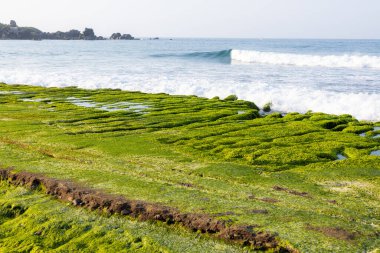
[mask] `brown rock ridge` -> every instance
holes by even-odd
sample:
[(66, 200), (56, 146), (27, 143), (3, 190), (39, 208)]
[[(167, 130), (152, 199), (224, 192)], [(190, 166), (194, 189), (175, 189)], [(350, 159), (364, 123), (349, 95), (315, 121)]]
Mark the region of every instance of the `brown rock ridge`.
[(252, 226), (228, 226), (224, 221), (218, 220), (206, 214), (186, 213), (181, 213), (176, 209), (158, 204), (135, 200), (129, 200), (121, 196), (106, 194), (96, 190), (82, 187), (71, 182), (49, 178), (42, 175), (25, 172), (13, 173), (11, 168), (5, 169), (0, 169), (0, 179), (17, 186), (23, 186), (33, 190), (43, 190), (47, 194), (54, 196), (64, 201), (71, 202), (73, 205), (87, 208), (91, 210), (101, 210), (111, 214), (128, 215), (143, 221), (161, 221), (170, 224), (178, 223), (194, 231), (199, 231), (203, 233), (213, 234), (218, 238), (226, 241), (240, 244), (245, 246), (249, 246), (256, 250), (279, 252), (299, 252), (288, 246), (282, 246), (276, 236), (267, 232), (255, 232)]

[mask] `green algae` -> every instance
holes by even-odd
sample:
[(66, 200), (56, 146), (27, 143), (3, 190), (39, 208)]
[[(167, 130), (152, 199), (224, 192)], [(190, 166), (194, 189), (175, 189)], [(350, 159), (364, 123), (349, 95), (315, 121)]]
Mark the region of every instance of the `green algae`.
[(130, 220), (124, 217), (108, 216), (72, 207), (39, 193), (29, 191), (23, 188), (10, 186), (6, 182), (0, 183), (2, 191), (0, 195), (0, 247), (3, 252), (121, 252), (200, 252), (204, 251), (211, 252), (240, 252), (244, 250), (211, 239), (201, 238), (197, 235), (186, 231), (178, 227), (168, 227), (158, 224)]
[[(262, 117), (253, 103), (234, 99), (226, 100), (200, 98), (193, 96), (170, 96), (166, 94), (149, 94), (111, 90), (83, 90), (71, 87), (61, 89), (26, 86), (0, 85), (0, 156), (2, 165), (14, 166), (19, 170), (43, 173), (52, 177), (67, 179), (131, 198), (157, 202), (176, 207), (185, 212), (198, 212), (211, 214), (233, 223), (254, 225), (257, 230), (266, 230), (278, 233), (280, 237), (302, 251), (311, 252), (344, 252), (380, 248), (379, 236), (380, 158), (369, 154), (380, 149), (380, 140), (361, 136), (357, 133), (373, 131), (374, 124), (370, 122), (361, 122), (348, 115), (332, 115), (309, 112), (305, 114), (291, 113), (284, 116), (277, 112)], [(74, 105), (68, 101), (69, 96), (104, 105), (125, 102), (145, 105), (144, 114), (133, 111), (106, 111)], [(291, 189), (287, 191), (277, 191), (275, 186)], [(342, 240), (341, 231), (351, 235)], [(337, 160), (339, 154), (346, 156), (346, 160)], [(308, 193), (304, 196), (291, 193)]]

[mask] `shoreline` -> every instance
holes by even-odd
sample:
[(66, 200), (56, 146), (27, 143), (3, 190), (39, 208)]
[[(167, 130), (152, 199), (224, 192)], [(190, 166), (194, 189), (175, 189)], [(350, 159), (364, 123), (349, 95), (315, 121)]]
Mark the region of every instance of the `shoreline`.
[(337, 41), (333, 42), (321, 41), (268, 41), (192, 40), (179, 40), (170, 42), (115, 43), (111, 42), (99, 43), (76, 43), (61, 41), (52, 41), (40, 43), (26, 42), (2, 42), (4, 56), (9, 60), (1, 66), (0, 80), (9, 83), (23, 83), (47, 86), (79, 86), (83, 88), (117, 88), (154, 93), (164, 92), (169, 94), (194, 95), (211, 98), (215, 96), (222, 98), (234, 93), (241, 99), (255, 102), (261, 106), (269, 102), (273, 102), (273, 110), (305, 113), (310, 110), (332, 114), (350, 114), (360, 120), (379, 121), (380, 93), (379, 88), (376, 84), (379, 80), (378, 70), (380, 62), (376, 49), (379, 43)]
[[(193, 97), (193, 96), (206, 99), (210, 99), (217, 98), (223, 100), (229, 96), (236, 96), (236, 94), (232, 94), (228, 95), (224, 98), (220, 98), (219, 96), (210, 96), (206, 97), (202, 96), (199, 96), (195, 94), (174, 94), (162, 92), (147, 92), (139, 90), (131, 90), (118, 88), (98, 87), (88, 88), (77, 86), (58, 86), (27, 84), (13, 84), (0, 81), (0, 84), (4, 84), (12, 86), (29, 86), (33, 87), (34, 86), (44, 88), (56, 88), (60, 89), (71, 88), (75, 88), (85, 90), (111, 90), (129, 92), (133, 92), (157, 95), (160, 94), (166, 94), (172, 96), (184, 96)], [(302, 111), (286, 111), (274, 109), (271, 108), (273, 107), (272, 102), (268, 101), (260, 107), (259, 113), (263, 116), (265, 116), (269, 114), (278, 113), (285, 117), (288, 114), (292, 114), (297, 113), (301, 114), (314, 113), (320, 113), (330, 115), (340, 116), (344, 115), (348, 115), (356, 119), (353, 115), (346, 113), (337, 114), (320, 111), (313, 111), (309, 109)], [(363, 119), (357, 119), (362, 122), (367, 122), (371, 123), (375, 125), (380, 125), (380, 119), (373, 120)], [(263, 108), (270, 103), (270, 112), (264, 112)], [(255, 104), (255, 101), (249, 100), (245, 100), (243, 101), (251, 102)], [(238, 96), (237, 99), (241, 99)]]

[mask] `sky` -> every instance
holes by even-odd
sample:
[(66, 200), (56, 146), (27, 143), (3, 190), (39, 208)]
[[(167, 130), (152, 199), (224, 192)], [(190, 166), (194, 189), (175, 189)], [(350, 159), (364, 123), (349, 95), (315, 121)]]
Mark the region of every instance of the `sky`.
[(93, 28), (96, 34), (108, 37), (114, 32), (129, 33), (138, 37), (195, 37), (218, 38), (307, 38), (380, 39), (380, 0), (192, 0), (186, 1), (178, 0), (37, 0), (3, 0), (0, 9), (0, 23), (8, 23), (13, 18), (19, 26), (32, 26), (47, 32), (66, 31), (73, 29), (83, 30), (87, 27)]

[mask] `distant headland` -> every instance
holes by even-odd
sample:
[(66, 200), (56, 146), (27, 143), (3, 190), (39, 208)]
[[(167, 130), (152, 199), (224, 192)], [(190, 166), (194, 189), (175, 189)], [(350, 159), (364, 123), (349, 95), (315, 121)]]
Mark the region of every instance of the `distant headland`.
[(138, 40), (129, 34), (113, 33), (109, 38), (105, 38), (101, 36), (96, 36), (94, 30), (91, 28), (86, 28), (82, 33), (78, 30), (73, 29), (67, 32), (63, 32), (59, 31), (52, 33), (48, 32), (44, 32), (36, 28), (32, 27), (19, 27), (15, 21), (11, 20), (9, 25), (0, 23), (0, 40), (104, 40), (108, 39), (115, 40)]

